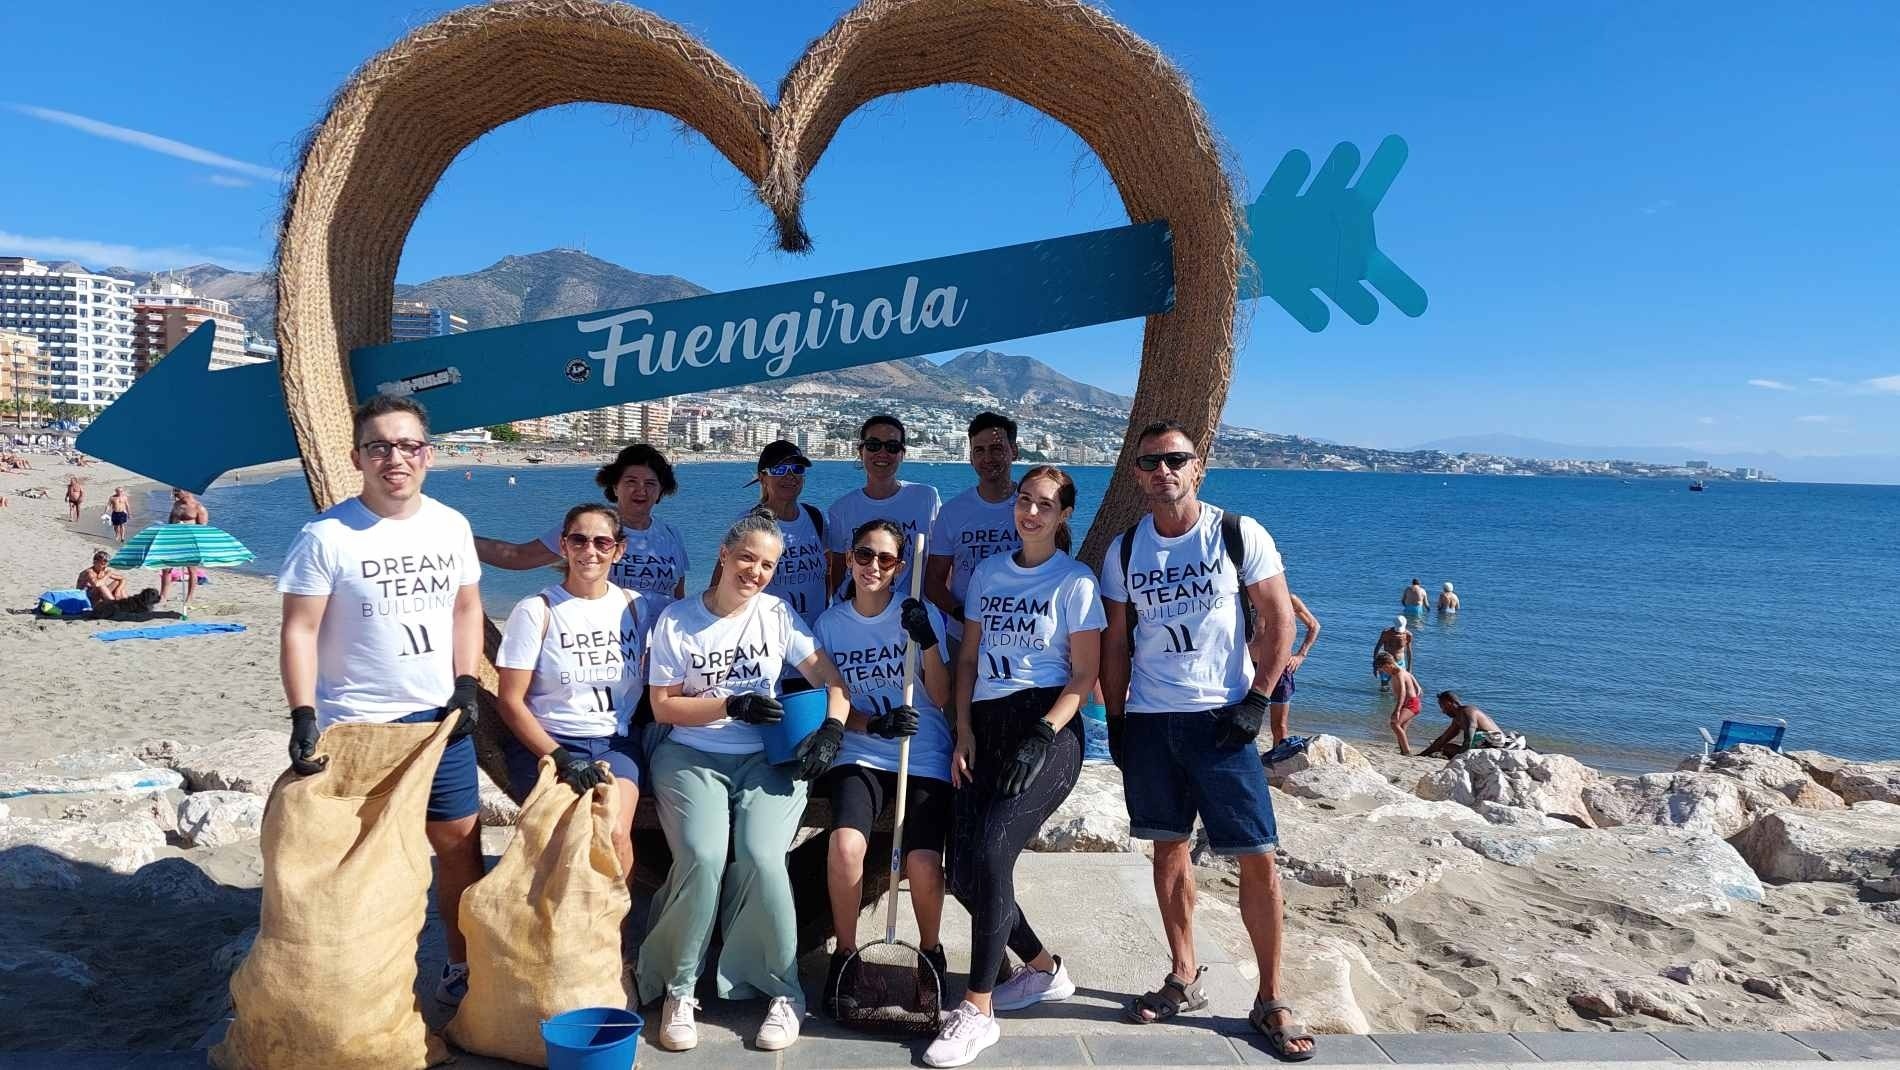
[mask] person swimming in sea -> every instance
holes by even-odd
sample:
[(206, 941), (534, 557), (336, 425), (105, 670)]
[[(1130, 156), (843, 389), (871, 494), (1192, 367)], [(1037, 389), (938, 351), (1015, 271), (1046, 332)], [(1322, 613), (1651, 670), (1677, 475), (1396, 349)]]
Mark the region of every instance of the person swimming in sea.
[(1390, 683), (1390, 676), (1377, 668), (1378, 658), (1383, 655), (1390, 656), (1403, 667), (1410, 668), (1413, 663), (1413, 647), (1414, 633), (1409, 631), (1407, 617), (1402, 614), (1395, 617), (1395, 624), (1383, 630), (1376, 641), (1373, 653), (1374, 659), (1374, 674), (1379, 677), (1381, 690), (1386, 690)]
[(1459, 610), (1460, 601), (1450, 581), (1442, 583), (1442, 589), (1437, 601), (1437, 611), (1442, 614), (1455, 614)]
[(1422, 614), (1429, 607), (1430, 601), (1429, 595), (1419, 579), (1415, 577), (1407, 587), (1401, 593), (1401, 605), (1404, 612), (1411, 614)]

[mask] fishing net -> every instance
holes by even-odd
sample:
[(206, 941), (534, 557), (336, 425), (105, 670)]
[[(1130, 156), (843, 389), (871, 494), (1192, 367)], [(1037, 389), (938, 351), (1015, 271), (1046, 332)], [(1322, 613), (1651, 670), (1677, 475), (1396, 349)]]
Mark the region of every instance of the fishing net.
[(831, 996), (836, 1005), (838, 1023), (850, 1027), (874, 1031), (934, 1034), (940, 1027), (943, 980), (930, 960), (915, 945), (887, 939), (862, 946), (844, 965)]

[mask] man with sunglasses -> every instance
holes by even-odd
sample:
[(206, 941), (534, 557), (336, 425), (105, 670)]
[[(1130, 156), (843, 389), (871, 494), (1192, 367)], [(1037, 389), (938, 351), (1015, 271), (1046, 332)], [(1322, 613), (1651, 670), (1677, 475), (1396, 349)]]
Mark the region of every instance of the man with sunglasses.
[[(858, 455), (865, 472), (865, 485), (838, 498), (827, 511), (826, 539), (829, 561), (828, 587), (842, 596), (851, 534), (864, 522), (887, 518), (902, 529), (906, 547), (918, 532), (929, 536), (941, 506), (939, 495), (932, 485), (899, 481), (898, 474), (906, 447), (906, 431), (901, 419), (889, 414), (876, 414), (863, 423), (859, 434)], [(893, 589), (907, 592), (912, 562), (907, 560), (893, 583)]]
[(480, 572), (470, 525), (461, 514), (421, 493), (433, 456), (424, 411), (412, 400), (377, 394), (355, 411), (351, 462), (363, 476), (363, 492), (326, 510), (304, 526), (287, 554), (277, 586), (283, 597), (280, 666), (292, 724), (289, 758), (298, 775), (321, 774), (329, 758), (316, 756), (320, 731), (338, 723), (422, 723), (459, 718), (436, 770), (427, 810), (426, 834), (437, 858), (437, 904), (449, 956), (435, 994), (440, 1003), (458, 1005), (467, 990), (466, 942), (458, 926), (461, 894), (483, 874), (478, 825), (479, 791), (473, 738), (484, 619), (478, 584)]
[(1012, 467), (1018, 456), (1018, 429), (1015, 421), (994, 412), (982, 412), (968, 424), (969, 462), (980, 482), (944, 504), (931, 530), (924, 596), (946, 614), (951, 661), (961, 635), (962, 605), (973, 571), (982, 560), (995, 554), (1012, 552), (1022, 544), (1013, 519), (1016, 493)]
[(1146, 1025), (1208, 1006), (1193, 938), (1194, 883), (1189, 840), (1198, 815), (1214, 853), (1236, 858), (1240, 877), (1240, 908), (1260, 966), (1259, 990), (1248, 1018), (1284, 1059), (1310, 1059), (1315, 1044), (1279, 992), (1279, 956), (1283, 932), (1283, 901), (1274, 852), (1277, 834), (1268, 786), (1256, 744), (1274, 687), (1289, 660), (1294, 618), (1280, 554), (1261, 524), (1196, 499), (1204, 468), (1182, 424), (1157, 420), (1138, 433), (1134, 477), (1149, 514), (1110, 544), (1102, 568), (1102, 591), (1108, 623), (1103, 638), (1101, 678), (1113, 757), (1122, 770), (1132, 835), (1154, 841), (1153, 879), (1172, 956), (1171, 970), (1158, 989), (1141, 996), (1126, 1008), (1129, 1020)]

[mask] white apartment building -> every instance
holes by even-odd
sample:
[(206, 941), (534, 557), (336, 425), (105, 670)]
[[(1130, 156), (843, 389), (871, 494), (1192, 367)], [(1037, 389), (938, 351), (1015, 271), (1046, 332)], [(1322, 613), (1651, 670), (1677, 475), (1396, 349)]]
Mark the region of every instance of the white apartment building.
[(199, 295), (186, 286), (169, 279), (154, 279), (147, 289), (132, 293), (134, 369), (141, 375), (206, 321), (215, 322), (210, 369), (215, 370), (263, 362), (264, 356), (251, 354), (247, 347), (247, 331), (243, 320), (232, 313), (228, 302)]
[(0, 329), (37, 339), (48, 366), (50, 399), (98, 411), (130, 388), (137, 374), (133, 353), (132, 283), (79, 270), (56, 270), (27, 257), (0, 257)]

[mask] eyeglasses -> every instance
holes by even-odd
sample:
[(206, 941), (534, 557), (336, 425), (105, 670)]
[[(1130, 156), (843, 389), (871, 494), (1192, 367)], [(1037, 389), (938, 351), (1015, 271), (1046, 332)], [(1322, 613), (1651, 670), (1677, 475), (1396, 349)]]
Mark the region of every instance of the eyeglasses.
[(860, 448), (868, 453), (886, 452), (894, 455), (903, 453), (906, 448), (905, 443), (900, 440), (885, 441), (874, 437), (867, 437), (861, 441)]
[(564, 545), (574, 550), (582, 550), (591, 545), (597, 551), (603, 554), (611, 553), (620, 544), (617, 538), (602, 535), (590, 536), (579, 533), (569, 533), (563, 536)]
[(902, 560), (899, 556), (886, 552), (876, 551), (866, 546), (856, 546), (851, 552), (853, 560), (860, 565), (870, 565), (874, 563), (883, 571), (890, 571), (895, 569), (901, 564)]
[(1165, 462), (1170, 471), (1178, 471), (1197, 458), (1192, 453), (1175, 451), (1161, 454), (1146, 454), (1138, 456), (1134, 459), (1135, 465), (1144, 472), (1154, 472)]
[(767, 467), (762, 471), (767, 475), (777, 477), (792, 475), (803, 475), (807, 470), (807, 465), (796, 463), (784, 463)]
[(401, 440), (395, 441), (374, 440), (359, 444), (358, 449), (371, 459), (380, 461), (388, 459), (394, 453), (399, 453), (404, 459), (414, 459), (430, 446), (428, 442), (412, 440)]

